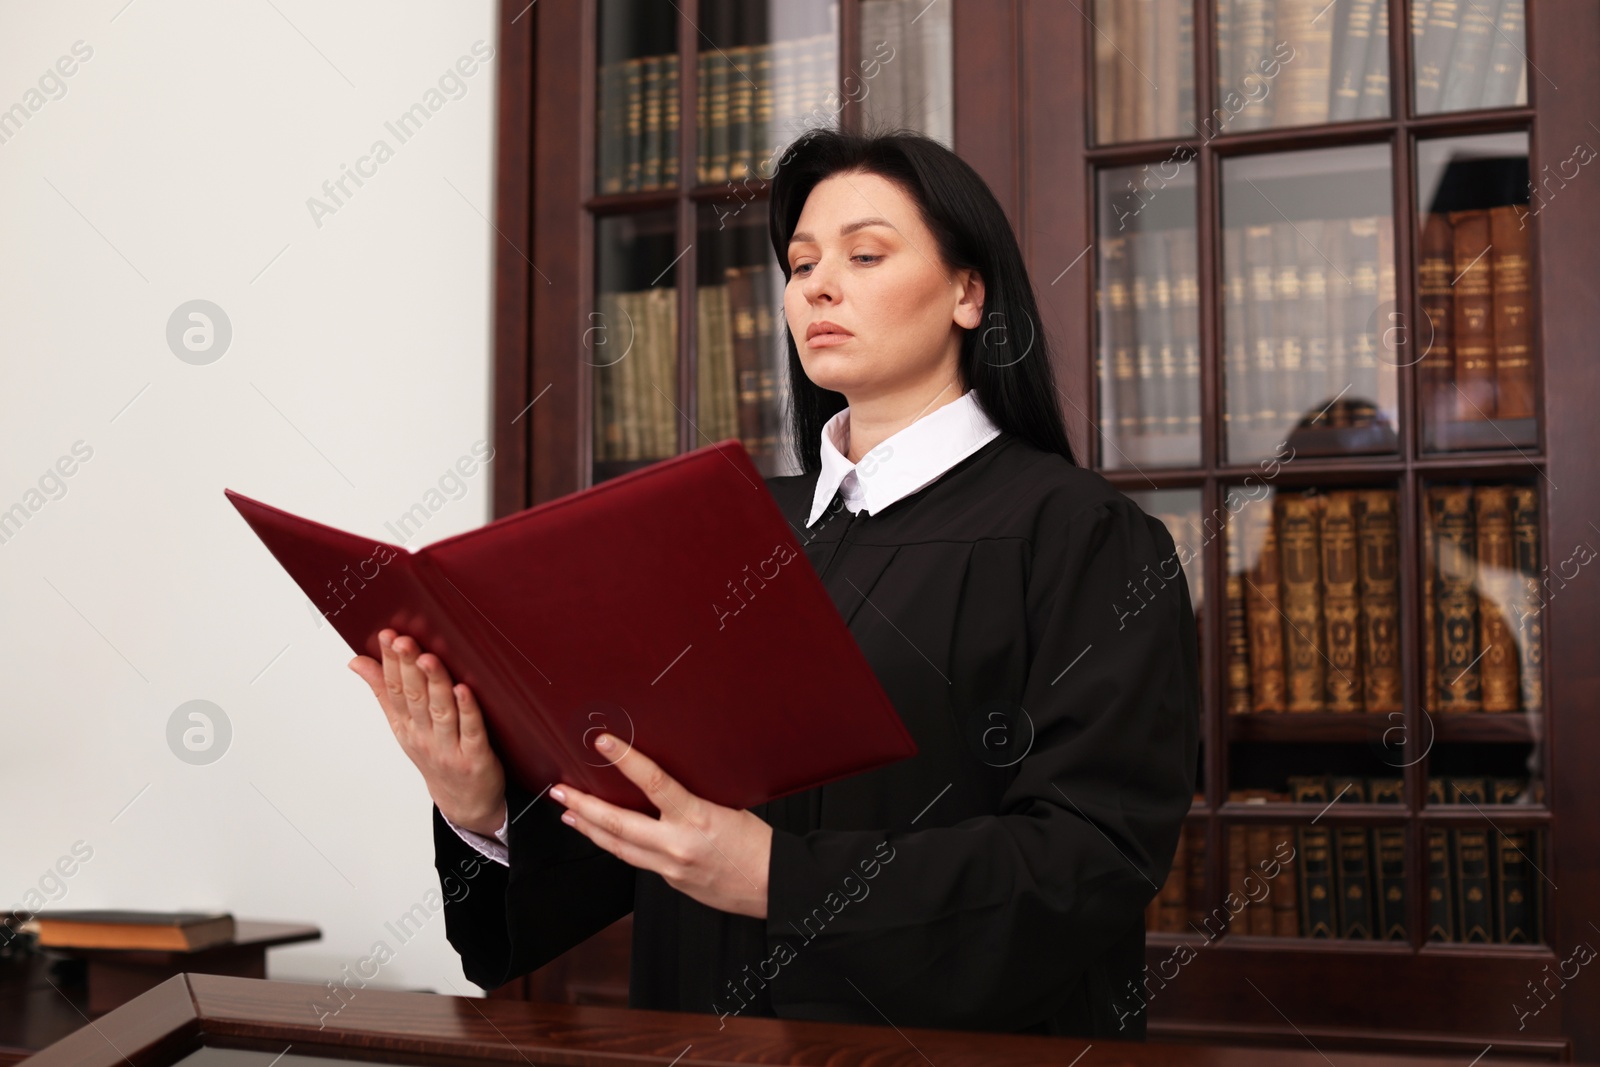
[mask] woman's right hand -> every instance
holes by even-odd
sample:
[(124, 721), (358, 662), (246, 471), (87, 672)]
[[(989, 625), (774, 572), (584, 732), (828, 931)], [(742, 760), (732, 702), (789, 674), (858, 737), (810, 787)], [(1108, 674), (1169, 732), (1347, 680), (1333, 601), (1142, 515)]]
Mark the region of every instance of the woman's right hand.
[(387, 628), (379, 634), (382, 664), (367, 656), (358, 656), (348, 664), (373, 690), (403, 751), (421, 771), (430, 795), (442, 814), (456, 825), (491, 837), (507, 817), (504, 770), (488, 739), (481, 712), (469, 687), (455, 684), (439, 657), (423, 651), (415, 640)]

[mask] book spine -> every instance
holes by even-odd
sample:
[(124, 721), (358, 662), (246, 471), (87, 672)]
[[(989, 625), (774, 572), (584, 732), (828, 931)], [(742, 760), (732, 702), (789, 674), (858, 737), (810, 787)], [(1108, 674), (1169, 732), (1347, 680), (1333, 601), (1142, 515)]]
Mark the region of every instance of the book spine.
[(1480, 100), (1498, 13), (1499, 0), (1476, 0), (1476, 2), (1464, 2), (1458, 18), (1458, 28), (1441, 94), (1440, 111), (1453, 111), (1477, 108)]
[(663, 56), (662, 90), (661, 97), (662, 118), (661, 185), (668, 187), (676, 186), (679, 179), (680, 113), (679, 57), (675, 52)]
[(1163, 414), (1160, 403), (1161, 386), (1157, 364), (1157, 327), (1153, 296), (1154, 266), (1158, 253), (1154, 245), (1159, 233), (1133, 233), (1129, 239), (1132, 280), (1132, 294), (1135, 329), (1134, 356), (1139, 416), (1136, 430), (1139, 436), (1149, 437), (1159, 433), (1163, 424)]
[(1538, 489), (1534, 487), (1512, 487), (1513, 510), (1512, 531), (1517, 576), (1521, 586), (1517, 601), (1516, 622), (1519, 656), (1519, 679), (1522, 711), (1531, 716), (1543, 711), (1542, 668), (1542, 595)]
[[(1539, 927), (1540, 888), (1537, 879), (1539, 833), (1527, 827), (1507, 826), (1500, 829), (1494, 840), (1494, 868), (1496, 940), (1505, 944), (1542, 942), (1542, 932)], [(1492, 784), (1494, 804), (1515, 804), (1523, 790), (1523, 782), (1498, 778)]]
[(1323, 220), (1305, 220), (1297, 224), (1304, 239), (1297, 241), (1301, 372), (1294, 399), (1302, 411), (1308, 406), (1319, 411), (1338, 393), (1343, 383), (1330, 388), (1329, 369), (1328, 288), (1327, 231), (1337, 229), (1337, 223)]
[(703, 133), (708, 145), (709, 165), (709, 183), (724, 184), (730, 178), (729, 163), (729, 79), (733, 76), (731, 62), (723, 53), (710, 63), (708, 115), (709, 129)]
[(1244, 597), (1243, 546), (1239, 531), (1231, 528), (1226, 533), (1226, 546), (1228, 570), (1225, 584), (1226, 604), (1226, 645), (1228, 656), (1228, 684), (1227, 709), (1230, 714), (1247, 714), (1252, 712), (1252, 696), (1249, 651), (1250, 638)]
[(1328, 120), (1330, 71), (1333, 42), (1334, 18), (1326, 10), (1326, 0), (1277, 0), (1275, 23), (1280, 29), (1293, 28), (1294, 60), (1283, 68), (1277, 90), (1281, 93), (1274, 124), (1280, 126), (1320, 125)]
[(626, 117), (623, 191), (636, 191), (640, 189), (643, 178), (644, 118), (644, 86), (646, 57), (634, 57), (625, 61)]
[(1280, 325), (1275, 307), (1276, 289), (1273, 256), (1273, 227), (1269, 224), (1246, 226), (1244, 234), (1244, 250), (1249, 281), (1248, 292), (1247, 326), (1251, 355), (1247, 374), (1238, 384), (1241, 394), (1251, 406), (1253, 426), (1261, 430), (1277, 427), (1279, 414), (1276, 408), (1277, 329)]
[(1453, 420), (1456, 401), (1451, 384), (1454, 377), (1454, 355), (1452, 345), (1454, 315), (1452, 282), (1453, 278), (1454, 235), (1448, 217), (1441, 213), (1428, 213), (1422, 229), (1418, 257), (1418, 291), (1421, 310), (1426, 319), (1425, 327), (1415, 339), (1426, 347), (1418, 365), (1423, 418), (1427, 426)]
[[(1333, 843), (1330, 829), (1326, 826), (1306, 825), (1298, 828), (1298, 885), (1300, 896), (1301, 936), (1309, 938), (1331, 938), (1335, 936), (1335, 921), (1333, 858)], [(1324, 805), (1329, 801), (1327, 782), (1316, 778), (1291, 778), (1289, 783), (1294, 802)]]
[(1288, 428), (1306, 405), (1303, 323), (1309, 309), (1302, 297), (1298, 248), (1303, 233), (1305, 242), (1320, 244), (1320, 228), (1316, 220), (1307, 220), (1294, 224), (1281, 220), (1272, 224), (1274, 346), (1275, 350), (1272, 408)]
[(1348, 0), (1339, 5), (1330, 96), (1329, 119), (1337, 122), (1356, 118), (1364, 86), (1368, 49), (1374, 26), (1374, 7), (1380, 0)]
[(1496, 415), (1500, 418), (1533, 418), (1535, 381), (1531, 355), (1531, 333), (1529, 309), (1529, 258), (1528, 230), (1520, 225), (1515, 206), (1499, 206), (1488, 210), (1492, 257), (1493, 358), (1496, 387)]
[[(1374, 922), (1371, 831), (1365, 826), (1339, 826), (1333, 833), (1335, 844), (1335, 882), (1338, 899), (1338, 936), (1346, 939), (1373, 940), (1375, 927)], [(1328, 793), (1338, 798), (1339, 803), (1364, 803), (1366, 795), (1362, 779), (1334, 778), (1328, 782)]]
[(1363, 708), (1363, 667), (1360, 654), (1359, 556), (1357, 546), (1356, 493), (1352, 490), (1334, 490), (1325, 494), (1320, 518), (1319, 541), (1321, 555), (1324, 632), (1323, 645), (1328, 663), (1325, 698), (1326, 710), (1334, 712), (1360, 712)]
[(728, 144), (727, 179), (733, 181), (741, 181), (752, 175), (752, 166), (754, 98), (752, 45), (740, 45), (726, 50), (733, 67), (727, 78), (728, 92), (727, 114)]
[(1440, 680), (1438, 707), (1444, 712), (1476, 712), (1481, 710), (1481, 687), (1477, 661), (1477, 617), (1475, 533), (1471, 509), (1471, 488), (1438, 486), (1428, 489), (1437, 543), (1437, 605), (1439, 636), (1438, 665)]
[(622, 137), (626, 110), (624, 92), (623, 64), (619, 61), (602, 64), (599, 75), (600, 91), (597, 120), (599, 136), (598, 188), (603, 195), (621, 192), (624, 177), (623, 144)]
[(1385, 117), (1391, 114), (1390, 94), (1391, 84), (1389, 69), (1389, 12), (1387, 0), (1377, 0), (1370, 39), (1367, 47), (1365, 72), (1363, 76), (1362, 93), (1357, 110), (1357, 118), (1370, 118)]
[(1174, 276), (1173, 297), (1174, 342), (1179, 360), (1176, 410), (1179, 416), (1175, 431), (1198, 441), (1200, 433), (1200, 381), (1199, 296), (1195, 234), (1193, 230), (1175, 230), (1168, 233), (1169, 253)]
[[(1300, 934), (1297, 879), (1299, 856), (1291, 854), (1289, 859), (1281, 862), (1271, 902), (1273, 935), (1280, 937), (1296, 937)], [(1272, 828), (1272, 840), (1286, 845), (1295, 840), (1292, 826), (1275, 824)], [(1275, 847), (1274, 859), (1280, 855)]]
[(710, 174), (709, 140), (708, 136), (711, 63), (720, 59), (715, 52), (701, 51), (697, 53), (696, 124), (695, 132), (696, 142), (696, 185), (706, 185), (711, 181)]
[[(1262, 872), (1272, 859), (1272, 827), (1264, 822), (1249, 825), (1246, 836), (1248, 867), (1247, 875), (1251, 885), (1262, 880)], [(1239, 891), (1250, 902), (1247, 907), (1247, 932), (1254, 936), (1273, 936), (1273, 911), (1267, 900), (1258, 901), (1251, 897), (1244, 878), (1240, 880)]]
[(1322, 711), (1325, 684), (1324, 661), (1315, 641), (1321, 633), (1320, 560), (1318, 521), (1321, 498), (1311, 493), (1280, 493), (1275, 500), (1278, 516), (1284, 615), (1285, 619), (1287, 706), (1289, 713)]
[(1363, 709), (1370, 714), (1393, 714), (1402, 711), (1402, 674), (1400, 655), (1398, 557), (1399, 541), (1395, 491), (1379, 489), (1360, 491), (1357, 518), (1361, 653), (1363, 661)]
[(748, 171), (752, 177), (761, 178), (760, 162), (776, 149), (774, 142), (775, 94), (773, 82), (775, 55), (775, 46), (769, 42), (755, 46), (752, 56), (752, 78), (755, 83)]
[(1415, 50), (1415, 68), (1416, 114), (1426, 114), (1438, 111), (1444, 82), (1458, 26), (1459, 0), (1431, 0), (1424, 33)]
[(1245, 507), (1241, 514), (1247, 517), (1240, 527), (1258, 535), (1259, 548), (1254, 566), (1246, 575), (1246, 612), (1249, 629), (1249, 653), (1252, 672), (1253, 710), (1258, 713), (1280, 713), (1286, 711), (1286, 680), (1284, 664), (1283, 616), (1281, 601), (1281, 576), (1274, 502), (1267, 501)]
[(1525, 0), (1503, 0), (1500, 8), (1494, 41), (1488, 56), (1480, 107), (1495, 108), (1515, 106), (1524, 98), (1526, 69), (1523, 51), (1526, 15)]
[[(1475, 826), (1453, 829), (1455, 861), (1454, 869), (1459, 927), (1457, 940), (1463, 943), (1487, 943), (1493, 941), (1494, 924), (1490, 880), (1489, 831)], [(1487, 804), (1486, 785), (1482, 779), (1449, 779), (1446, 784), (1455, 803)]]
[[(1241, 824), (1229, 824), (1226, 829), (1227, 853), (1227, 884), (1230, 891), (1241, 899), (1247, 898), (1244, 883), (1250, 867), (1249, 846), (1249, 827)], [(1230, 923), (1229, 929), (1232, 934), (1251, 934), (1252, 908), (1247, 904), (1241, 915), (1235, 916), (1236, 924)]]
[(658, 189), (661, 184), (662, 136), (662, 69), (664, 56), (653, 55), (644, 58), (643, 77), (643, 138), (641, 152), (641, 189)]
[(1495, 417), (1493, 346), (1492, 270), (1489, 218), (1486, 210), (1477, 209), (1449, 213), (1454, 232), (1454, 318), (1452, 334), (1454, 346), (1458, 406), (1455, 415), (1462, 420), (1480, 420)]
[(1349, 334), (1348, 370), (1351, 395), (1370, 402), (1376, 397), (1378, 381), (1377, 321), (1371, 312), (1383, 304), (1380, 280), (1383, 241), (1379, 231), (1389, 229), (1390, 219), (1365, 216), (1349, 220), (1348, 247), (1354, 295), (1345, 302)]
[(1225, 430), (1230, 441), (1249, 431), (1254, 426), (1254, 414), (1249, 400), (1250, 390), (1251, 321), (1248, 278), (1244, 255), (1244, 233), (1240, 227), (1228, 227), (1223, 230), (1224, 306), (1224, 337), (1226, 366), (1224, 416)]
[[(1116, 124), (1118, 99), (1117, 93), (1119, 56), (1117, 51), (1109, 0), (1097, 0), (1094, 11), (1094, 22), (1100, 31), (1093, 34), (1095, 115), (1094, 139), (1097, 144), (1107, 144), (1117, 140)], [(870, 13), (876, 5), (867, 5), (863, 10), (863, 19), (871, 17)]]
[[(1455, 941), (1455, 898), (1452, 873), (1451, 848), (1451, 831), (1443, 828), (1429, 828), (1427, 832), (1427, 848), (1428, 940), (1450, 942)], [(1443, 783), (1438, 779), (1430, 779), (1428, 785), (1429, 806), (1445, 802)]]
[[(1372, 833), (1372, 849), (1375, 865), (1376, 934), (1379, 940), (1406, 940), (1407, 904), (1405, 869), (1405, 828), (1396, 826), (1374, 827)], [(1376, 779), (1371, 788), (1371, 798), (1374, 803), (1402, 804), (1402, 782), (1398, 779)]]
[(1105, 259), (1105, 282), (1110, 313), (1109, 317), (1115, 422), (1118, 438), (1126, 442), (1140, 434), (1139, 382), (1136, 365), (1137, 321), (1134, 307), (1132, 249), (1130, 237), (1107, 238), (1103, 244)]
[(1516, 712), (1521, 704), (1516, 644), (1508, 613), (1518, 592), (1512, 529), (1511, 487), (1501, 486), (1477, 486), (1473, 493), (1475, 533), (1480, 656), (1478, 666), (1480, 677), (1482, 708), (1483, 712)]
[(1442, 640), (1438, 626), (1437, 601), (1437, 562), (1438, 556), (1437, 533), (1433, 522), (1434, 505), (1431, 497), (1425, 496), (1420, 516), (1423, 533), (1423, 578), (1422, 601), (1424, 613), (1422, 632), (1422, 643), (1424, 647), (1424, 682), (1422, 706), (1425, 713), (1439, 710), (1440, 687), (1438, 661), (1438, 650)]
[[(1254, 72), (1259, 73), (1259, 62), (1272, 50), (1275, 21), (1272, 0), (1235, 0), (1234, 15), (1237, 25), (1234, 48), (1234, 60), (1237, 82), (1229, 87), (1243, 93), (1248, 87), (1242, 84), (1243, 78)], [(1258, 129), (1273, 125), (1278, 95), (1270, 90), (1265, 98), (1243, 109), (1236, 117), (1233, 125), (1239, 129)]]

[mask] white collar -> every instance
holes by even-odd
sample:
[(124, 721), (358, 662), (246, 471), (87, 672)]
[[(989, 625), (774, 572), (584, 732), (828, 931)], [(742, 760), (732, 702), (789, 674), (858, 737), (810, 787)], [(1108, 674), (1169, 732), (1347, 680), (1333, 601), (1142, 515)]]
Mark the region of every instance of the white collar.
[(932, 483), (960, 461), (971, 455), (1001, 432), (984, 411), (975, 390), (969, 390), (960, 397), (913, 421), (863, 456), (860, 464), (851, 464), (845, 455), (849, 446), (849, 406), (834, 415), (821, 430), (821, 466), (807, 527), (815, 523), (839, 491), (852, 512), (865, 509), (871, 515)]

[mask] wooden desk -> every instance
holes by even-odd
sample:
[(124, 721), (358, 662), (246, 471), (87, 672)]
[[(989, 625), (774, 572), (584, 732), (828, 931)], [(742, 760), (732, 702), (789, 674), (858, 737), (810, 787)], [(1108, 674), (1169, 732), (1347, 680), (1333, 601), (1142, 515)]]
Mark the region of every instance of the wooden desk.
[[(175, 1063), (201, 1048), (254, 1049), (264, 1063), (282, 1052), (282, 1067), (301, 1055), (397, 1063), (581, 1065), (585, 1067), (639, 1067), (649, 1064), (701, 1067), (754, 1064), (896, 1067), (1016, 1067), (1054, 1064), (1070, 1067), (1324, 1067), (1333, 1061), (1319, 1051), (1170, 1045), (746, 1018), (719, 1019), (710, 1015), (362, 990), (328, 1016), (325, 986), (189, 974), (177, 976), (24, 1062), (30, 1067), (146, 1067)], [(1465, 1067), (1461, 1058), (1383, 1056), (1338, 1052), (1337, 1067)]]

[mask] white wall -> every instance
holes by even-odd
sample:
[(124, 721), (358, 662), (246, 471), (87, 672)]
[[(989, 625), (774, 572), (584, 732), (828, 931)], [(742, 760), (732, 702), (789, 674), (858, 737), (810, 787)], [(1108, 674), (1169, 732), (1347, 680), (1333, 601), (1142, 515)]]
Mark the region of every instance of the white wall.
[[(498, 46), (492, 0), (6, 0), (0, 8), (0, 110), (0, 183), (0, 511), (22, 505), (22, 527), (0, 526), (0, 700), (1, 908), (26, 906), (41, 889), (55, 908), (227, 909), (239, 917), (312, 921), (324, 930), (321, 942), (272, 951), (270, 977), (315, 982), (337, 978), (385, 941), (392, 956), (372, 984), (474, 994), (445, 938), (441, 911), (405, 944), (385, 925), (436, 894), (427, 793), (364, 684), (345, 668), (351, 655), (223, 498), (225, 486), (349, 530), (394, 540), (382, 527), (419, 501), (488, 431), (493, 125)], [(198, 698), (222, 708), (233, 734), (220, 760), (191, 766), (169, 748), (168, 723), (178, 706)], [(182, 361), (168, 344), (168, 318), (193, 299), (211, 300), (231, 322), (231, 345), (209, 364)], [(490, 469), (440, 508), (413, 543), (432, 541), (486, 521)], [(393, 153), (331, 213), (312, 213), (307, 202), (383, 139)], [(438, 108), (405, 143), (384, 126), (418, 102)], [(495, 57), (426, 98), (475, 42)], [(77, 444), (89, 457), (58, 483), (46, 473)]]

